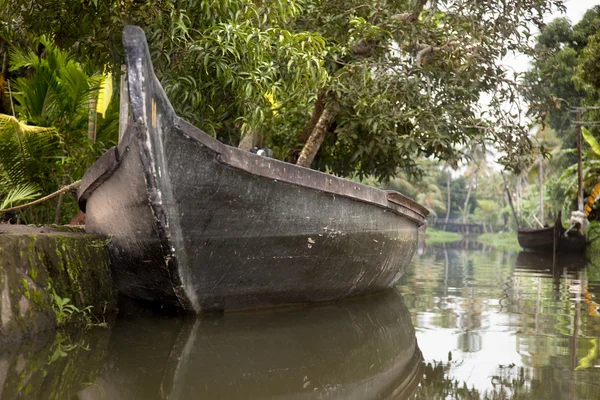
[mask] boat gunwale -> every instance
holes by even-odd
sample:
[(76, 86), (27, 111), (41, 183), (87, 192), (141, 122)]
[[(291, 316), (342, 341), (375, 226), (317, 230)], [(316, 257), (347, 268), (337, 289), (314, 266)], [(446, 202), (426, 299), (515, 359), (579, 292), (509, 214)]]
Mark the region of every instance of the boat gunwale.
[(421, 225), (425, 223), (425, 218), (429, 213), (427, 209), (409, 198), (396, 191), (388, 191), (315, 170), (271, 158), (262, 156), (224, 144), (180, 117), (175, 117), (175, 126), (186, 136), (197, 141), (211, 150), (216, 154), (216, 160), (220, 163), (252, 175), (292, 184), (301, 187), (351, 199), (380, 207), (405, 217)]

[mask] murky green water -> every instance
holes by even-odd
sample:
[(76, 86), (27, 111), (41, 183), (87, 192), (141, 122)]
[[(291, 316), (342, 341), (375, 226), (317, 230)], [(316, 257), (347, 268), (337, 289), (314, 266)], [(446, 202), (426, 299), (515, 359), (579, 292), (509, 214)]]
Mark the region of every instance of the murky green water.
[(419, 345), (426, 362), (431, 364), (414, 398), (506, 398), (533, 399), (600, 399), (600, 360), (598, 356), (600, 283), (594, 266), (585, 267), (584, 257), (562, 257), (556, 260), (529, 253), (496, 250), (470, 244), (461, 243), (455, 246), (438, 246), (430, 248), (414, 260), (412, 267), (398, 285), (411, 313)]
[(598, 352), (600, 279), (593, 266), (584, 267), (585, 260), (571, 258), (554, 260), (522, 253), (497, 251), (463, 243), (453, 246), (427, 247), (414, 261), (395, 291), (332, 304), (286, 310), (237, 314), (201, 319), (121, 315), (110, 328), (94, 328), (82, 335), (46, 336), (0, 351), (0, 399), (244, 399), (267, 398), (304, 399), (447, 399), (511, 398), (534, 399), (600, 399), (600, 360)]

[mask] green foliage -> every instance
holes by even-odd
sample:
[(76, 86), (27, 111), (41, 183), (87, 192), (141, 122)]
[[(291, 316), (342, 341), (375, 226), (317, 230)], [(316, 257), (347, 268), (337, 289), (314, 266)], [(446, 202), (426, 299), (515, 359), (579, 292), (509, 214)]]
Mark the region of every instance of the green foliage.
[[(598, 63), (600, 56), (598, 36), (600, 31), (600, 6), (594, 6), (587, 11), (580, 22), (573, 25), (565, 18), (558, 18), (544, 27), (538, 37), (533, 66), (524, 77), (524, 94), (530, 105), (530, 114), (550, 126), (562, 143), (562, 150), (555, 153), (555, 160), (550, 161), (551, 168), (555, 173), (549, 177), (549, 186), (546, 191), (554, 208), (568, 210), (572, 208), (572, 204), (577, 195), (577, 160), (575, 151), (577, 138), (572, 107), (583, 107), (583, 121), (598, 121), (600, 114), (597, 110), (585, 110), (586, 106), (600, 105), (600, 82), (598, 78)], [(600, 147), (596, 138), (599, 134), (598, 127), (592, 124), (589, 129), (583, 129), (583, 135), (591, 151), (584, 146), (583, 157), (584, 193), (588, 193), (597, 180), (600, 169), (599, 159)]]
[(521, 251), (522, 249), (518, 242), (518, 240), (516, 232), (505, 232), (501, 233), (485, 233), (480, 235), (475, 239), (479, 242), (486, 245), (491, 246), (499, 250), (504, 250)]
[(491, 226), (498, 224), (500, 215), (502, 208), (500, 204), (493, 200), (483, 199), (478, 199), (476, 202), (476, 207), (474, 211), (473, 222), (480, 222)]
[[(595, 32), (594, 27), (600, 26), (600, 8), (595, 7), (587, 11), (582, 21), (572, 27), (567, 18), (558, 18), (544, 27), (538, 37), (533, 66), (524, 76), (524, 94), (530, 105), (530, 115), (535, 116), (541, 120), (546, 120), (562, 140), (566, 148), (571, 148), (576, 146), (575, 130), (570, 123), (572, 116), (569, 108), (584, 105), (586, 93), (578, 82), (577, 72), (579, 68), (580, 56), (584, 48), (588, 45), (589, 35)], [(589, 100), (597, 99), (596, 95)]]
[[(464, 145), (474, 143), (498, 148), (499, 160), (514, 170), (523, 169), (530, 161), (531, 143), (515, 109), (507, 113), (502, 104), (517, 99), (514, 78), (499, 62), (510, 51), (531, 52), (526, 39), (532, 25), (542, 25), (542, 14), (553, 8), (563, 9), (563, 0), (517, 0), (508, 7), (501, 2), (411, 1), (310, 0), (254, 2), (243, 0), (211, 1), (207, 0), (109, 1), (83, 0), (37, 0), (29, 7), (10, 7), (11, 2), (2, 2), (0, 22), (6, 38), (22, 44), (25, 31), (37, 34), (51, 34), (60, 47), (73, 49), (88, 75), (109, 65), (117, 73), (122, 53), (120, 35), (124, 23), (140, 25), (147, 33), (157, 74), (179, 114), (225, 142), (236, 145), (242, 136), (251, 134), (272, 147), (279, 158), (294, 162), (310, 131), (311, 116), (321, 96), (336, 112), (314, 166), (345, 176), (373, 176), (384, 181), (394, 176), (400, 167), (409, 176), (423, 172), (415, 161), (421, 156), (447, 161), (454, 166), (470, 156), (463, 152)], [(484, 107), (480, 103), (483, 94), (492, 100)]]
[(462, 240), (463, 239), (462, 235), (454, 232), (448, 232), (435, 229), (436, 228), (427, 227), (426, 232), (426, 244), (430, 245), (442, 243), (450, 243)]
[[(582, 170), (584, 189), (584, 193), (590, 193), (594, 186), (598, 183), (600, 174), (600, 146), (593, 134), (584, 127), (582, 127), (582, 136), (592, 149), (583, 152), (585, 162), (582, 165)], [(577, 199), (578, 191), (578, 164), (573, 164), (564, 171), (558, 181), (564, 188), (564, 202), (563, 209), (569, 209), (571, 203)]]
[(69, 298), (63, 298), (56, 294), (56, 293), (53, 289), (50, 295), (57, 320), (57, 325), (62, 326), (72, 321), (74, 317), (86, 323), (86, 325), (91, 325), (92, 321), (91, 311), (93, 307), (89, 306), (81, 309), (74, 305)]
[(589, 225), (588, 232), (588, 238), (589, 242), (594, 242), (600, 239), (600, 222), (598, 221), (591, 221)]
[(62, 332), (58, 332), (50, 350), (48, 360), (48, 365), (52, 364), (61, 358), (67, 357), (70, 352), (78, 348), (88, 351), (90, 350), (89, 346), (82, 340), (77, 343), (72, 343), (70, 336)]
[(582, 135), (583, 137), (590, 146), (592, 150), (596, 155), (596, 156), (600, 157), (600, 145), (593, 135), (589, 132), (587, 128), (583, 127), (582, 128)]
[(432, 216), (437, 217), (442, 213), (446, 212), (446, 199), (441, 188), (436, 180), (442, 172), (439, 163), (424, 159), (416, 160), (416, 165), (421, 169), (428, 172), (419, 179), (403, 172), (398, 173), (396, 177), (386, 184), (381, 185), (387, 189), (395, 190), (405, 194), (413, 198), (418, 202), (427, 208)]
[(4, 199), (1, 203), (14, 205), (18, 201), (31, 199), (34, 194), (40, 190), (35, 178), (37, 173), (43, 163), (43, 159), (53, 152), (56, 147), (57, 138), (55, 130), (50, 128), (42, 128), (28, 125), (12, 116), (0, 114), (0, 199)]
[(39, 195), (39, 188), (34, 185), (30, 184), (23, 184), (16, 187), (8, 191), (0, 204), (0, 209), (4, 209), (8, 208), (13, 207), (20, 203), (37, 198)]
[[(88, 127), (90, 115), (90, 100), (96, 94), (103, 77), (99, 75), (88, 75), (81, 64), (77, 62), (66, 52), (61, 50), (46, 36), (33, 41), (29, 49), (12, 48), (10, 55), (10, 70), (17, 76), (13, 81), (13, 93), (16, 116), (0, 115), (0, 184), (0, 198), (5, 198), (9, 192), (14, 196), (16, 190), (25, 186), (38, 188), (39, 192), (48, 194), (80, 178), (90, 164), (116, 140), (118, 129), (118, 110), (113, 105), (98, 121), (99, 133), (95, 141), (88, 138)], [(36, 206), (23, 212), (23, 219), (28, 222), (51, 223), (55, 214), (67, 209), (71, 212), (62, 212), (63, 218), (70, 218), (77, 211), (74, 199), (67, 195), (65, 204), (52, 202)]]

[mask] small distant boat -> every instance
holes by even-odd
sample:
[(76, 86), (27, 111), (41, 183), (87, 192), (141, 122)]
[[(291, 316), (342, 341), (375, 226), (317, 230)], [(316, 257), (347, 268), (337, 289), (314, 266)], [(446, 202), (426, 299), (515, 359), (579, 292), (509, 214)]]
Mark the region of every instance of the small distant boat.
[(302, 302), (326, 301), (382, 290), (393, 286), (403, 274), (417, 247), (417, 228), (424, 223), (428, 212), (424, 207), (397, 192), (386, 191), (227, 146), (177, 116), (154, 73), (144, 32), (138, 27), (127, 26), (123, 33), (126, 61), (130, 113), (125, 132), (118, 146), (107, 151), (85, 174), (78, 193), (79, 206), (86, 214), (86, 231), (111, 235), (109, 247), (115, 280), (120, 291), (127, 296), (194, 313), (212, 310), (252, 308)]
[(554, 226), (535, 229), (536, 228), (522, 228), (518, 229), (518, 239), (520, 246), (524, 249), (550, 253), (557, 252), (566, 253), (570, 252), (572, 253), (583, 252), (586, 245), (586, 237), (578, 231), (571, 231), (566, 234), (566, 230), (562, 225), (561, 213), (559, 212), (556, 220)]

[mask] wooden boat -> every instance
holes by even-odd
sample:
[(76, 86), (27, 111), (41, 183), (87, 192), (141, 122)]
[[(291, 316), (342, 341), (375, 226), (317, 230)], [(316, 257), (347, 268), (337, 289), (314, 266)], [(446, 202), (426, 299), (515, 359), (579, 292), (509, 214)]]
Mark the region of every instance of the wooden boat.
[(417, 227), (424, 223), (428, 210), (397, 192), (388, 192), (323, 173), (265, 157), (225, 145), (178, 117), (175, 113), (154, 73), (144, 33), (139, 27), (127, 26), (123, 34), (126, 60), (130, 115), (124, 135), (118, 146), (109, 150), (86, 172), (79, 189), (79, 206), (86, 214), (86, 230), (111, 236), (110, 250), (116, 285), (125, 295), (194, 313), (205, 311), (278, 305), (289, 303), (333, 300), (389, 288), (400, 278), (417, 248)]
[(522, 228), (518, 229), (518, 240), (521, 247), (528, 250), (540, 251), (552, 253), (561, 252), (581, 252), (585, 249), (586, 243), (586, 237), (577, 231), (572, 231), (566, 234), (566, 230), (562, 225), (561, 213), (559, 212), (556, 220), (554, 226), (535, 229), (536, 228)]
[(79, 395), (80, 399), (309, 399), (408, 399), (423, 378), (424, 364), (409, 311), (399, 291), (391, 290), (374, 296), (288, 310), (228, 314), (221, 318), (156, 318), (135, 316), (119, 319), (113, 329), (104, 367), (91, 386)]

